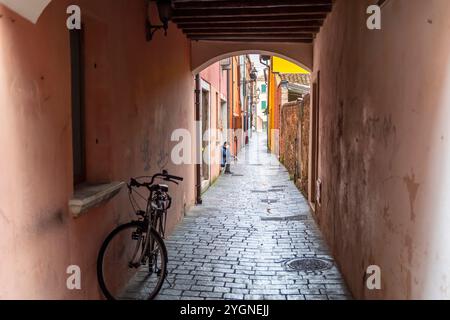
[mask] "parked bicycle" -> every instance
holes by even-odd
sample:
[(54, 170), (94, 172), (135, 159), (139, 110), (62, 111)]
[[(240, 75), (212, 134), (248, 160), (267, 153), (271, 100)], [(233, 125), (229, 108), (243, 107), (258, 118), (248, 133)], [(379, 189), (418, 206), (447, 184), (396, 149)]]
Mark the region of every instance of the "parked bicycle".
[[(99, 252), (97, 262), (97, 274), (100, 287), (106, 298), (111, 300), (128, 299), (154, 299), (160, 290), (167, 275), (167, 266), (168, 260), (167, 251), (164, 241), (168, 209), (172, 206), (172, 199), (169, 193), (169, 187), (165, 184), (154, 183), (156, 179), (178, 184), (178, 181), (183, 181), (182, 177), (170, 175), (166, 170), (151, 177), (147, 176), (132, 178), (127, 185), (129, 193), (130, 202), (137, 216), (138, 220), (121, 225), (112, 231), (105, 240)], [(148, 196), (143, 195), (137, 191), (142, 188), (148, 190)], [(143, 179), (150, 179), (150, 182), (138, 182)], [(145, 210), (141, 210), (140, 204), (145, 206)], [(129, 283), (124, 288), (123, 283)]]

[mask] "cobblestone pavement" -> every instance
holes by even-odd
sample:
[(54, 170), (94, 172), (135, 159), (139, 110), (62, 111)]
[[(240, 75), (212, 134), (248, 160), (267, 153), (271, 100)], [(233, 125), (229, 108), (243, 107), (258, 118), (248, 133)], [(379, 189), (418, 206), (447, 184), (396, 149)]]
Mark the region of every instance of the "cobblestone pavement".
[[(169, 273), (167, 280), (157, 299), (173, 300), (178, 299), (216, 299), (251, 300), (268, 299), (273, 300), (346, 299), (350, 298), (339, 272), (333, 263), (311, 216), (307, 202), (290, 179), (286, 170), (273, 155), (267, 153), (266, 140), (262, 135), (255, 135), (248, 147), (240, 153), (238, 164), (232, 166), (233, 175), (223, 175), (203, 196), (203, 205), (193, 208), (166, 242), (169, 253)], [(292, 270), (286, 263), (292, 258), (312, 257), (325, 259), (331, 268), (327, 270), (305, 272)]]

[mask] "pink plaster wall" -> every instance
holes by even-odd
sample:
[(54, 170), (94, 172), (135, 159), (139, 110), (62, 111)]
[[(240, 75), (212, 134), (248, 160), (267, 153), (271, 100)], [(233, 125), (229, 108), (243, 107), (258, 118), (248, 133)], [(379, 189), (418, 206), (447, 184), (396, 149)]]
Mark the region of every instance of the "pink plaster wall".
[(211, 177), (211, 183), (219, 176), (221, 167), (220, 166), (220, 159), (221, 153), (220, 144), (221, 136), (226, 135), (226, 132), (215, 130), (218, 126), (218, 112), (220, 112), (221, 103), (222, 99), (227, 99), (227, 75), (226, 71), (222, 71), (219, 61), (206, 68), (200, 72), (201, 79), (210, 85), (210, 127), (213, 129), (210, 143), (211, 150), (210, 155), (212, 160), (210, 165)]
[[(74, 1), (53, 1), (35, 26), (0, 5), (0, 144), (3, 150), (0, 162), (0, 299), (24, 298), (29, 299), (100, 299), (95, 270), (97, 252), (104, 238), (118, 224), (134, 218), (124, 190), (108, 204), (90, 211), (79, 219), (72, 219), (68, 209), (68, 201), (73, 192), (72, 169), (69, 37), (65, 27), (67, 6), (74, 3), (81, 6), (86, 39), (86, 67), (87, 173), (89, 182), (126, 181), (132, 176), (154, 173), (166, 167), (171, 173), (184, 176), (185, 180), (180, 187), (171, 187), (175, 202), (169, 218), (170, 231), (182, 217), (184, 209), (194, 203), (194, 169), (192, 165), (176, 166), (170, 162), (171, 143), (170, 138), (173, 129), (184, 128), (194, 131), (194, 81), (190, 68), (190, 44), (183, 34), (172, 24), (167, 39), (159, 32), (152, 42), (146, 42), (143, 24), (146, 10), (143, 2), (122, 0)], [(66, 267), (72, 264), (80, 265), (82, 272), (82, 291), (69, 291), (66, 287)]]
[[(390, 0), (382, 10), (382, 31), (369, 31), (366, 27), (366, 7), (374, 1), (338, 0), (315, 42), (314, 77), (320, 70), (320, 178), (323, 183), (322, 205), (316, 217), (355, 297), (360, 298), (426, 299), (435, 298), (450, 299), (450, 252), (447, 247), (450, 242), (450, 198), (448, 194), (450, 179), (450, 135), (448, 123), (450, 116), (450, 2), (446, 0)], [(382, 291), (365, 290), (365, 269), (372, 263), (382, 268)]]
[(216, 90), (221, 93), (226, 100), (227, 97), (227, 75), (226, 71), (222, 71), (222, 69), (219, 62), (217, 62), (206, 68), (200, 72), (200, 75), (202, 79), (203, 79), (212, 85)]

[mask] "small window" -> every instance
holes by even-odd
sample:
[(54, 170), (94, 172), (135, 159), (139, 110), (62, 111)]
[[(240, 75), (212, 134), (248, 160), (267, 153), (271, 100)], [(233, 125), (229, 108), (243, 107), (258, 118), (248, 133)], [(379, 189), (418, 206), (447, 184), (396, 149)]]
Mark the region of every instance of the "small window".
[(262, 101), (261, 104), (262, 111), (263, 110), (267, 109), (267, 101)]
[(85, 150), (85, 135), (84, 104), (83, 57), (82, 30), (75, 30), (70, 31), (71, 76), (71, 93), (72, 115), (72, 138), (73, 160), (73, 172), (74, 184), (77, 185), (82, 184), (86, 179)]
[(261, 88), (261, 92), (264, 93), (268, 92), (267, 91), (267, 85), (266, 84), (262, 84)]

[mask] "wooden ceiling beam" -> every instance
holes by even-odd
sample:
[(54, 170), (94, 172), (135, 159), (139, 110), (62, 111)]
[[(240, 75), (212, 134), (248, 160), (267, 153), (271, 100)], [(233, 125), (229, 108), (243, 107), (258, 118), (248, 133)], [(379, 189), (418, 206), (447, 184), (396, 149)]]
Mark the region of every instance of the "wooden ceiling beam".
[(178, 18), (183, 17), (234, 17), (238, 16), (243, 17), (249, 16), (253, 17), (258, 16), (283, 16), (295, 14), (312, 14), (329, 13), (332, 9), (332, 5), (321, 5), (319, 6), (286, 7), (266, 8), (236, 9), (178, 9), (174, 10), (174, 17)]
[(250, 35), (263, 35), (267, 34), (292, 35), (309, 37), (313, 36), (314, 32), (306, 32), (302, 29), (292, 29), (288, 30), (284, 29), (278, 29), (276, 30), (268, 28), (266, 29), (251, 29), (253, 30), (245, 29), (237, 29), (239, 30), (233, 29), (187, 29), (182, 31), (186, 34), (194, 36), (195, 35), (212, 35), (210, 34), (217, 35), (237, 35), (241, 34)]
[(267, 33), (265, 34), (257, 34), (259, 35), (251, 34), (243, 34), (221, 35), (214, 34), (206, 35), (188, 35), (188, 38), (195, 39), (254, 39), (256, 40), (261, 39), (265, 39), (269, 38), (271, 39), (275, 38), (282, 39), (289, 39), (310, 40), (314, 39), (312, 35), (300, 35), (298, 36), (294, 34), (284, 33), (286, 34), (277, 34)]
[(220, 9), (259, 8), (265, 8), (288, 7), (300, 7), (309, 6), (328, 5), (326, 6), (332, 5), (332, 0), (266, 0), (250, 1), (228, 0), (206, 1), (202, 1), (196, 0), (194, 1), (174, 1), (173, 4), (175, 9)]
[[(307, 21), (313, 21), (322, 20), (322, 21), (326, 18), (326, 14), (322, 13), (320, 14), (293, 14), (281, 16), (265, 16), (249, 17), (251, 16), (243, 17), (238, 16), (226, 17), (221, 17), (220, 20), (221, 23), (229, 23), (256, 22), (270, 22)], [(215, 23), (219, 22), (217, 17), (199, 17), (195, 18), (185, 17), (174, 17), (172, 22), (179, 23), (193, 23), (200, 24), (211, 23)]]
[(304, 27), (284, 28), (286, 27), (280, 28), (269, 28), (271, 29), (265, 28), (243, 28), (241, 29), (231, 28), (186, 28), (182, 29), (184, 33), (189, 34), (198, 34), (205, 33), (209, 34), (220, 33), (262, 33), (260, 32), (287, 33), (291, 32), (298, 33), (308, 33), (315, 34), (319, 32), (321, 28), (315, 27)]
[(319, 28), (323, 25), (321, 21), (300, 21), (296, 22), (270, 22), (266, 23), (262, 22), (255, 23), (257, 22), (244, 23), (246, 22), (230, 24), (218, 22), (214, 23), (207, 24), (203, 24), (181, 23), (177, 24), (179, 28), (184, 29), (202, 29), (225, 28), (234, 28), (238, 29), (251, 28), (292, 28), (299, 27), (315, 29)]
[(275, 43), (311, 43), (314, 41), (311, 39), (300, 39), (292, 38), (294, 39), (282, 38), (271, 38), (257, 39), (253, 38), (249, 39), (231, 38), (223, 39), (225, 38), (216, 38), (212, 37), (210, 38), (201, 38), (203, 39), (190, 38), (191, 40), (196, 41), (204, 41), (225, 42), (244, 42), (249, 43), (247, 42), (268, 43), (266, 42)]

